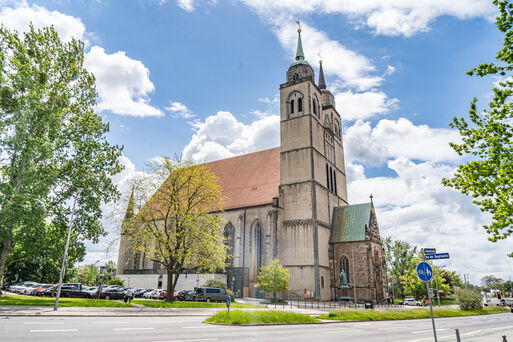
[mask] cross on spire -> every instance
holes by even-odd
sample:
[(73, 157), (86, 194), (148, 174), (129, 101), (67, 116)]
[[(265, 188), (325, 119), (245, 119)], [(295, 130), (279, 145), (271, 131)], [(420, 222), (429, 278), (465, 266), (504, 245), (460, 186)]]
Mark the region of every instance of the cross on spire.
[(297, 19), (296, 22), (298, 26), (298, 31), (297, 29), (298, 33), (301, 33), (301, 28), (302, 26), (299, 19)]
[(370, 196), (369, 195), (371, 202), (372, 204), (373, 202), (373, 197), (374, 197), (371, 193)]

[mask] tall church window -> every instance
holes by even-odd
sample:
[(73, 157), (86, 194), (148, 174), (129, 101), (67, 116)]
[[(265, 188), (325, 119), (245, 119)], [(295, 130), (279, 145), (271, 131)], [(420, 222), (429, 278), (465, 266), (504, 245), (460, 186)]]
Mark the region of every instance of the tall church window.
[(333, 176), (334, 184), (334, 188), (333, 190), (336, 195), (337, 193), (337, 186), (336, 175), (336, 171), (337, 170), (333, 169)]
[(227, 246), (227, 254), (225, 262), (227, 268), (228, 267), (233, 267), (234, 252), (235, 240), (235, 229), (231, 223), (230, 221), (225, 227), (224, 229), (224, 233), (225, 243)]
[(330, 177), (330, 191), (334, 192), (333, 191), (333, 171), (330, 165), (330, 173), (329, 171)]
[(346, 256), (342, 256), (342, 257), (340, 260), (340, 273), (342, 270), (344, 271), (346, 275), (346, 279), (349, 283), (350, 279), (349, 268), (349, 261), (347, 257)]
[(290, 103), (290, 114), (293, 114), (294, 112), (294, 100), (291, 100)]
[(263, 264), (263, 237), (262, 228), (260, 224), (261, 223), (257, 223), (255, 227), (254, 239), (255, 243), (255, 250), (256, 264), (257, 274), (260, 270), (260, 269)]
[(299, 98), (298, 101), (298, 113), (303, 111), (303, 103), (302, 98)]
[(326, 164), (326, 176), (327, 182), (326, 184), (328, 185), (326, 185), (329, 191), (331, 191), (330, 187), (330, 183), (329, 178), (330, 180), (329, 173), (329, 166), (330, 165)]

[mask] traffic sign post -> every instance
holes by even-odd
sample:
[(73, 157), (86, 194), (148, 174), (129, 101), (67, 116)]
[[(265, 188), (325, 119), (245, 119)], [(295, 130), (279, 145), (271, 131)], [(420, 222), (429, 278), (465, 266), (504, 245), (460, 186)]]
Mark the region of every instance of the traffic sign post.
[(228, 316), (229, 314), (229, 310), (231, 302), (231, 298), (229, 294), (227, 294), (226, 301), (227, 311), (228, 309)]
[(423, 251), (424, 255), (433, 254), (437, 253), (436, 252), (436, 249), (434, 248), (424, 248)]
[(417, 266), (417, 274), (419, 278), (426, 283), (427, 293), (429, 300), (430, 311), (435, 342), (438, 342), (437, 337), (432, 305), (432, 300), (430, 294), (429, 282), (433, 276), (433, 270), (431, 266), (425, 261), (426, 259), (425, 248), (422, 252), (424, 261), (420, 262)]

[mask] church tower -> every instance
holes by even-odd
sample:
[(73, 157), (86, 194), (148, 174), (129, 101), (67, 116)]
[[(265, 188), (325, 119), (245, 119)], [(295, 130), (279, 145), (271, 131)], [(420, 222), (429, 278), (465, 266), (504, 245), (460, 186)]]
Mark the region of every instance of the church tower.
[(131, 192), (124, 219), (121, 224), (120, 244), (118, 257), (117, 268), (116, 274), (119, 275), (123, 274), (125, 269), (133, 268), (133, 265), (128, 265), (129, 261), (133, 258), (127, 244), (126, 237), (126, 232), (131, 219), (134, 217), (134, 208), (135, 210), (134, 201), (134, 193), (133, 188)]
[(301, 28), (299, 28), (296, 55), (286, 74), (286, 82), (280, 85), (280, 137), (281, 141), (280, 162), (280, 207), (283, 208), (282, 226), (279, 233), (279, 256), (281, 263), (290, 270), (290, 291), (302, 297), (305, 289), (314, 292), (314, 297), (320, 299), (330, 299), (330, 275), (328, 249), (329, 244), (331, 215), (334, 207), (347, 205), (347, 195), (341, 127), (341, 119), (335, 107), (334, 96), (327, 90), (321, 60), (319, 71), (319, 83), (315, 83), (314, 70), (305, 59), (301, 38)]

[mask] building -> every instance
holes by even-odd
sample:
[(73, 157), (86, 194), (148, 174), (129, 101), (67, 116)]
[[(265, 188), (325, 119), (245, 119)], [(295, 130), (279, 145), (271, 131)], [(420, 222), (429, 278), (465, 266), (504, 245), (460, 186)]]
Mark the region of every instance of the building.
[[(327, 89), (322, 66), (320, 61), (318, 84), (315, 80), (314, 70), (304, 58), (300, 29), (298, 29), (297, 53), (286, 74), (286, 82), (280, 85), (280, 147), (207, 163), (217, 176), (226, 199), (222, 216), (226, 222), (225, 234), (231, 253), (230, 267), (225, 274), (210, 275), (184, 274), (179, 281), (178, 288), (191, 288), (202, 285), (207, 278), (219, 278), (227, 281), (229, 287), (239, 296), (259, 297), (263, 295), (256, 287), (258, 269), (277, 257), (283, 265), (288, 268), (291, 276), (289, 290), (285, 297), (297, 299), (304, 297), (305, 290), (313, 292), (315, 298), (324, 300), (331, 299), (339, 295), (335, 290), (341, 267), (341, 259), (352, 246), (373, 246), (368, 248), (367, 256), (358, 252), (355, 261), (358, 270), (371, 269), (373, 284), (367, 283), (375, 292), (357, 286), (363, 297), (377, 300), (383, 297), (386, 274), (383, 261), (384, 257), (373, 207), (370, 216), (376, 223), (354, 229), (370, 229), (368, 233), (358, 234), (357, 238), (362, 240), (346, 240), (333, 232), (348, 227), (347, 221), (341, 226), (333, 217), (339, 218), (342, 209), (348, 206), (340, 114), (337, 111), (333, 94)], [(118, 264), (118, 274), (129, 286), (156, 287), (165, 284), (166, 275), (143, 256), (129, 253), (122, 236)], [(127, 215), (133, 215), (133, 202), (127, 210)], [(376, 259), (370, 253), (376, 253), (377, 263), (369, 261)]]

